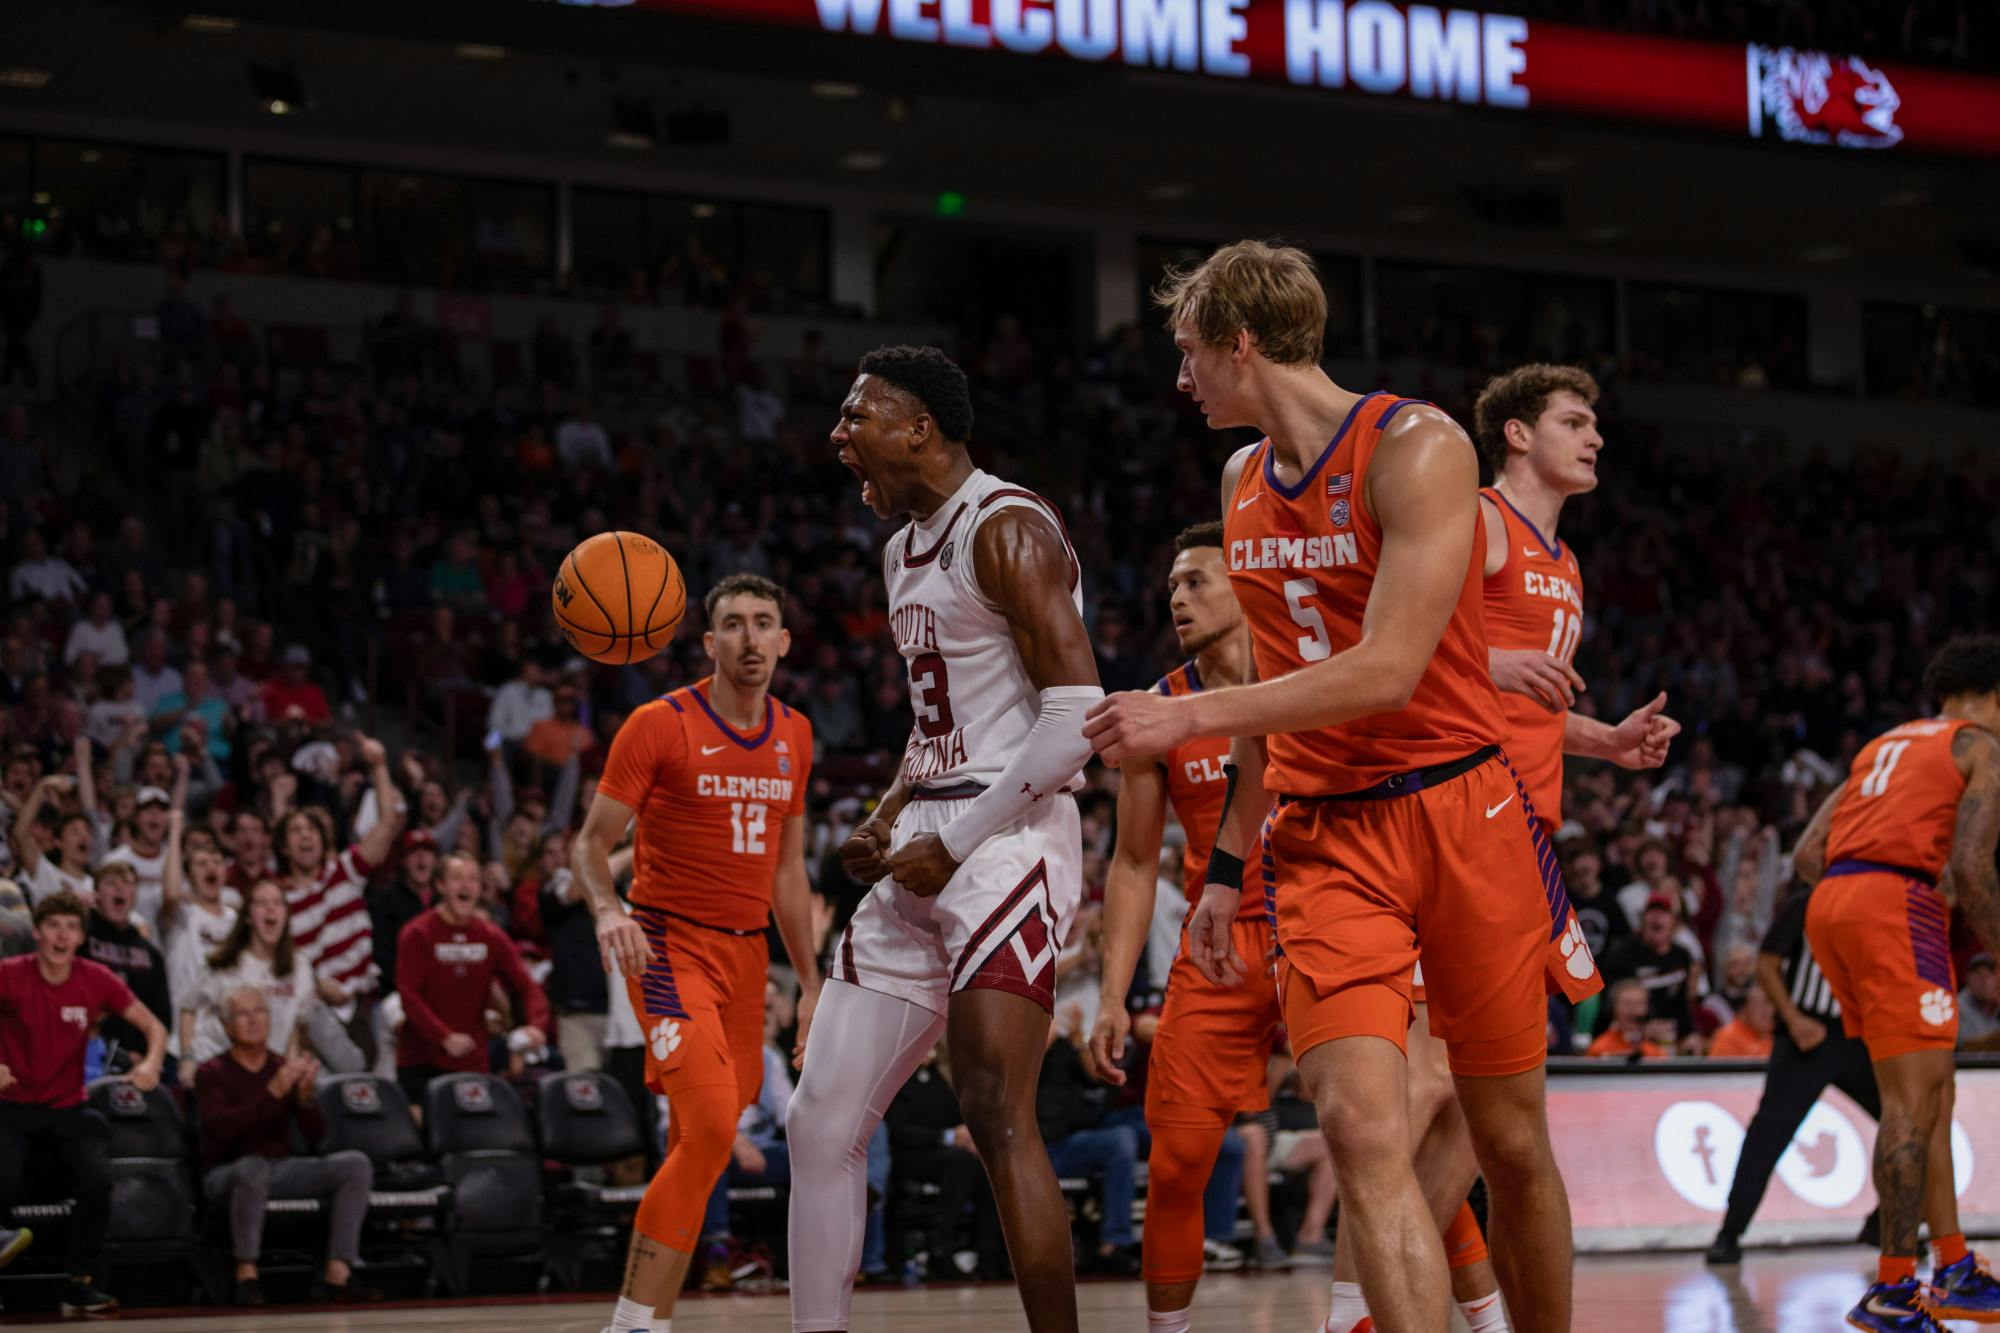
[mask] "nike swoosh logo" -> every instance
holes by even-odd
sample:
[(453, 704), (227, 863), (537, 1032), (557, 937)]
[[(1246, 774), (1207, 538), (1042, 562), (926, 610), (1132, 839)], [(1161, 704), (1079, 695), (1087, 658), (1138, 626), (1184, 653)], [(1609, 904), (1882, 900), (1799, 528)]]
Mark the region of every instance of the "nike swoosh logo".
[(1511, 795), (1500, 803), (1486, 809), (1485, 817), (1490, 820), (1509, 805), (1516, 797)]
[(1260, 499), (1263, 493), (1260, 492), (1247, 499), (1240, 501), (1236, 504), (1236, 508), (1239, 512)]
[(702, 746), (702, 753), (705, 757), (720, 752), (726, 748), (726, 745), (712, 746)]
[(1523, 552), (1524, 555), (1531, 558), (1538, 556), (1540, 553), (1536, 548), (1524, 547)]
[(1469, 1314), (1479, 1314), (1495, 1305), (1499, 1298), (1496, 1296), (1488, 1299), (1484, 1302), (1473, 1306), (1466, 1312)]

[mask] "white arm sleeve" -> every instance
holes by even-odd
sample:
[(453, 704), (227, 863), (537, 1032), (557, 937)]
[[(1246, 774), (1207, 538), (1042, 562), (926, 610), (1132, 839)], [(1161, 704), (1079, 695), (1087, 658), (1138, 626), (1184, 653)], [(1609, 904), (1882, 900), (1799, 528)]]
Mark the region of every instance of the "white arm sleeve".
[(965, 810), (940, 830), (940, 839), (953, 860), (962, 862), (974, 848), (998, 831), (1019, 820), (1041, 798), (1054, 793), (1079, 772), (1092, 754), (1092, 745), (1081, 733), (1087, 711), (1105, 696), (1100, 686), (1062, 686), (1041, 690), (1039, 715), (1034, 727), (996, 781)]

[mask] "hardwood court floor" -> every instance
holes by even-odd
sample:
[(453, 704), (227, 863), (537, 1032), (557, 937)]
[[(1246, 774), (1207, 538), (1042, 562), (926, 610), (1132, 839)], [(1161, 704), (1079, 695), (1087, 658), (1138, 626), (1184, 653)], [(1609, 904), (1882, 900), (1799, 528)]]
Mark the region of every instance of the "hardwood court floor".
[[(1754, 1254), (1738, 1269), (1709, 1270), (1696, 1255), (1584, 1257), (1578, 1264), (1576, 1333), (1831, 1333), (1844, 1327), (1843, 1316), (1864, 1286), (1872, 1255), (1854, 1246)], [(118, 1322), (154, 1333), (374, 1333), (390, 1330), (464, 1330), (470, 1333), (599, 1333), (610, 1313), (610, 1300), (524, 1297), (460, 1305), (434, 1304), (365, 1310), (178, 1311), (158, 1317), (135, 1311)], [(1013, 1289), (1006, 1286), (865, 1290), (856, 1296), (854, 1333), (1015, 1333), (1024, 1327)], [(1285, 1275), (1210, 1275), (1197, 1301), (1196, 1329), (1206, 1333), (1314, 1333), (1325, 1315), (1327, 1277), (1321, 1270)], [(675, 1315), (675, 1333), (790, 1333), (787, 1303), (782, 1295), (689, 1298)], [(1086, 1282), (1079, 1287), (1080, 1322), (1085, 1333), (1145, 1333), (1143, 1287), (1138, 1282)]]

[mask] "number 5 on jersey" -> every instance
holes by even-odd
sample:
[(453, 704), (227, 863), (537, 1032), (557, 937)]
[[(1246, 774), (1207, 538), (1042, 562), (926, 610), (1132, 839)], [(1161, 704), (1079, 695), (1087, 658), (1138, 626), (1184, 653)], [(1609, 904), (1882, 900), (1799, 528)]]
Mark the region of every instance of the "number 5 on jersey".
[(1319, 610), (1305, 603), (1315, 590), (1314, 581), (1308, 578), (1296, 578), (1285, 581), (1284, 593), (1292, 618), (1298, 626), (1309, 631), (1298, 639), (1298, 649), (1302, 659), (1308, 663), (1324, 660), (1331, 655), (1332, 645), (1324, 619)]
[(735, 801), (731, 803), (730, 814), (732, 833), (732, 852), (743, 855), (760, 856), (766, 851), (765, 834), (768, 807), (763, 803)]

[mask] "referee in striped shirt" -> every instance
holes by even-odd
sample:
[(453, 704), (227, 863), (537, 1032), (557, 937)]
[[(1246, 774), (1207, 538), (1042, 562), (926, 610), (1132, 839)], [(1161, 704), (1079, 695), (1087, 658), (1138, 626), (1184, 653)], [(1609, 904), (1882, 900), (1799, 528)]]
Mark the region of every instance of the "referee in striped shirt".
[[(1829, 1085), (1838, 1088), (1879, 1121), (1880, 1096), (1864, 1042), (1845, 1035), (1838, 1004), (1804, 936), (1810, 888), (1801, 888), (1785, 902), (1761, 942), (1756, 978), (1777, 1009), (1779, 1018), (1762, 1098), (1745, 1134), (1722, 1227), (1705, 1256), (1708, 1264), (1735, 1264), (1741, 1259), (1740, 1238), (1761, 1202), (1774, 1169), (1806, 1116)], [(1862, 1228), (1865, 1241), (1877, 1223), (1873, 1213)]]

